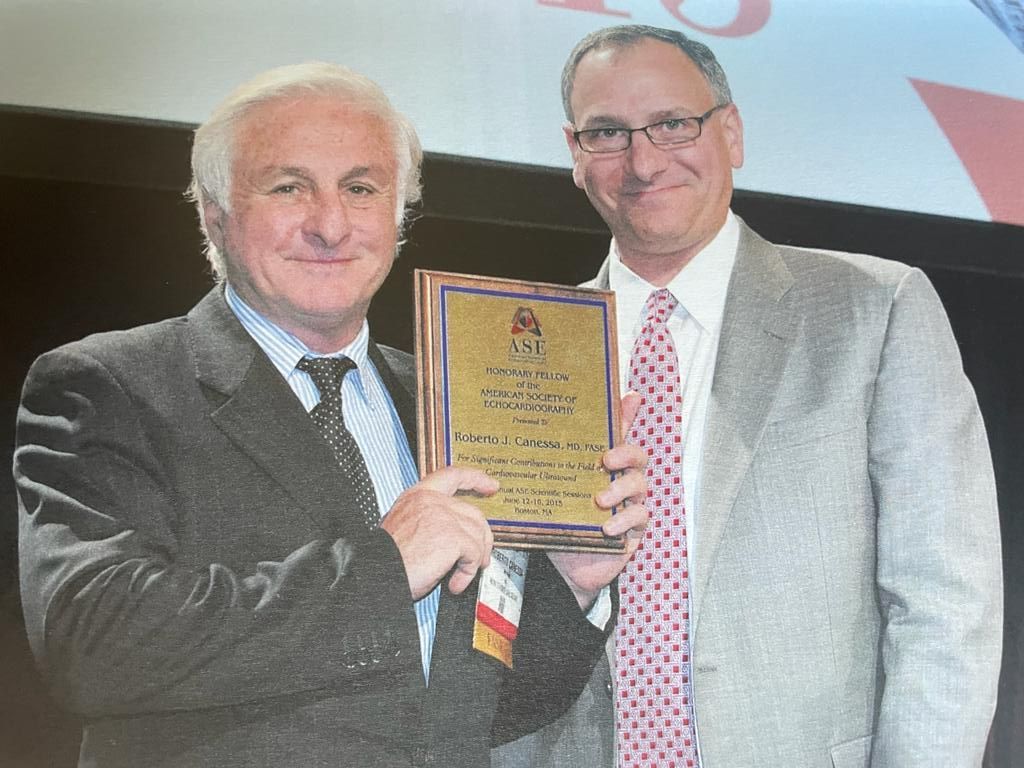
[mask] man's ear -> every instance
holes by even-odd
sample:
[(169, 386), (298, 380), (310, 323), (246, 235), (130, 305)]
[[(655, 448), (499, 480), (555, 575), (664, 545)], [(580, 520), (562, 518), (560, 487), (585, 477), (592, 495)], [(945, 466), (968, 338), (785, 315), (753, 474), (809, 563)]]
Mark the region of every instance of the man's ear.
[(743, 125), (739, 111), (735, 104), (731, 104), (726, 109), (723, 121), (731, 165), (735, 169), (741, 168), (744, 160)]
[(574, 126), (568, 122), (563, 124), (563, 132), (565, 139), (573, 160), (573, 178), (574, 182), (578, 188), (584, 189), (584, 178), (580, 163), (582, 150), (579, 147), (574, 135)]
[(219, 205), (211, 201), (207, 200), (203, 205), (204, 220), (208, 237), (209, 239), (218, 250), (223, 253), (224, 249), (224, 230), (226, 223), (226, 215)]

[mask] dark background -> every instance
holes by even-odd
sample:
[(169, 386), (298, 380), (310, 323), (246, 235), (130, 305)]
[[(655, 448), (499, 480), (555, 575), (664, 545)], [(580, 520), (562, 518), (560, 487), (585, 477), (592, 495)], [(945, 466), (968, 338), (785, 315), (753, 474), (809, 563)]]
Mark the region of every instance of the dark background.
[[(210, 287), (193, 208), (181, 196), (188, 182), (190, 126), (0, 107), (0, 244), (6, 260), (0, 305), (0, 499), (0, 765), (30, 768), (74, 766), (79, 736), (78, 724), (49, 701), (28, 654), (18, 599), (16, 549), (17, 507), (10, 470), (15, 418), (21, 380), (38, 353), (91, 332), (128, 327), (186, 312)], [(985, 416), (999, 487), (1006, 586), (1005, 648), (999, 703), (986, 766), (996, 768), (1024, 765), (1024, 726), (1024, 559), (1021, 554), (1024, 541), (1024, 401), (1017, 396), (1024, 384), (1024, 363), (1018, 351), (1024, 338), (1020, 307), (1024, 294), (1024, 228), (738, 191), (733, 208), (762, 235), (777, 242), (876, 254), (923, 267), (942, 297)], [(607, 231), (567, 172), (432, 155), (424, 167), (425, 201), (390, 277), (371, 308), (370, 320), (376, 340), (407, 349), (412, 347), (412, 270), (417, 267), (517, 277), (573, 284), (592, 277), (607, 251)]]

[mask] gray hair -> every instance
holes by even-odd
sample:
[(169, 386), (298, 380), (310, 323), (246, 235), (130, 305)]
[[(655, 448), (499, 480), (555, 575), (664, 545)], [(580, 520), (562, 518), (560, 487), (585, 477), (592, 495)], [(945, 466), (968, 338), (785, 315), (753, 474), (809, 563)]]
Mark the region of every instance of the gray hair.
[(225, 273), (224, 258), (209, 237), (204, 210), (205, 203), (211, 202), (226, 213), (230, 213), (231, 174), (237, 126), (255, 108), (274, 101), (306, 95), (331, 96), (364, 108), (381, 118), (390, 128), (397, 164), (397, 194), (396, 223), (401, 237), (408, 209), (421, 199), (420, 173), (423, 153), (417, 134), (408, 119), (394, 108), (381, 88), (371, 80), (343, 66), (322, 62), (307, 62), (268, 70), (236, 88), (195, 131), (191, 157), (192, 177), (186, 196), (196, 203), (201, 229), (206, 240), (205, 251), (215, 278), (221, 279)]
[(687, 37), (680, 32), (646, 25), (621, 25), (596, 30), (583, 38), (570, 53), (562, 72), (561, 86), (563, 106), (567, 120), (573, 122), (571, 99), (578, 65), (587, 53), (599, 49), (621, 49), (633, 46), (646, 39), (653, 39), (673, 45), (683, 52), (699, 69), (710, 86), (717, 106), (731, 103), (732, 97), (726, 74), (709, 47)]

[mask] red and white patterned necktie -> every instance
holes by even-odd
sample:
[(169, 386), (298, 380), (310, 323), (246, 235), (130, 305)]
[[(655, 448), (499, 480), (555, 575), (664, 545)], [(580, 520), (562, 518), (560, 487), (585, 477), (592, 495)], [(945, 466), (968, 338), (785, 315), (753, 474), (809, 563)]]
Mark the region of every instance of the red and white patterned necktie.
[(620, 604), (617, 632), (617, 743), (619, 768), (698, 766), (693, 715), (690, 663), (688, 562), (682, 470), (682, 397), (677, 354), (666, 323), (679, 302), (663, 288), (650, 294), (645, 306), (643, 326), (632, 351), (628, 387), (642, 395), (642, 402), (627, 441), (642, 447), (647, 452), (648, 506), (650, 521), (640, 547), (619, 578)]

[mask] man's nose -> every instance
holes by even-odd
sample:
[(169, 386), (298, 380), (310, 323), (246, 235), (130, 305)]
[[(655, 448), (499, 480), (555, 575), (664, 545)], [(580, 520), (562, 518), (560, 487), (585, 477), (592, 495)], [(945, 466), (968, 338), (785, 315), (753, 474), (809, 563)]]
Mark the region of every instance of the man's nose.
[(666, 168), (669, 158), (667, 152), (653, 143), (644, 131), (638, 130), (633, 133), (631, 143), (626, 152), (626, 161), (631, 174), (636, 178), (642, 181), (650, 181)]
[(350, 214), (342, 198), (340, 193), (331, 192), (318, 195), (312, 204), (305, 223), (305, 236), (314, 240), (314, 244), (332, 248), (342, 242), (351, 230)]

